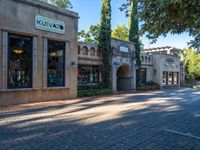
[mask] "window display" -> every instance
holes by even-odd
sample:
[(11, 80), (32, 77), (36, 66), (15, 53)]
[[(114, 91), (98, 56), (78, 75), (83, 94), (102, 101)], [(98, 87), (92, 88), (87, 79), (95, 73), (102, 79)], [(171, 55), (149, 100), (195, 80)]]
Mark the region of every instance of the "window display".
[(78, 82), (79, 84), (90, 83), (99, 83), (99, 66), (91, 66), (83, 65), (79, 65), (78, 70)]
[(55, 87), (64, 86), (65, 77), (65, 56), (65, 43), (63, 42), (61, 42), (49, 40), (48, 43), (48, 68), (47, 75), (48, 83), (48, 87)]
[(32, 86), (32, 38), (23, 36), (14, 35), (10, 34), (9, 37), (9, 41), (8, 60), (8, 87), (9, 89), (22, 88), (31, 88)]

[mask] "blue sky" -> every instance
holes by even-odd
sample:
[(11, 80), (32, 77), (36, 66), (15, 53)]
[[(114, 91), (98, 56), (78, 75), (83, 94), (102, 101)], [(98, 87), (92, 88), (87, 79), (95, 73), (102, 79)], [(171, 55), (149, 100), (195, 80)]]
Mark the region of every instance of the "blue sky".
[[(71, 10), (78, 12), (80, 17), (79, 22), (79, 30), (84, 29), (84, 30), (88, 30), (89, 26), (92, 25), (99, 23), (100, 19), (101, 4), (101, 0), (71, 0), (71, 1), (73, 5), (73, 9)], [(164, 46), (170, 46), (178, 48), (182, 48), (187, 47), (187, 42), (189, 42), (192, 38), (186, 33), (179, 35), (167, 35), (167, 37), (160, 37), (156, 43), (150, 45), (150, 41), (147, 38), (143, 37), (141, 39), (146, 49), (147, 48), (157, 47)], [(120, 12), (119, 9), (124, 0), (112, 0), (112, 28), (113, 28), (118, 24), (127, 24), (127, 19), (125, 16), (124, 12)]]

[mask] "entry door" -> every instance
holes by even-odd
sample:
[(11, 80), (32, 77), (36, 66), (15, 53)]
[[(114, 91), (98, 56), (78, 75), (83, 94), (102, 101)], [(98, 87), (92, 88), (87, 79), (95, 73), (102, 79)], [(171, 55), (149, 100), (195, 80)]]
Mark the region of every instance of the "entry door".
[(120, 91), (129, 91), (131, 88), (131, 78), (129, 77), (118, 77), (117, 80), (117, 90)]
[(146, 68), (141, 68), (141, 83), (146, 83)]

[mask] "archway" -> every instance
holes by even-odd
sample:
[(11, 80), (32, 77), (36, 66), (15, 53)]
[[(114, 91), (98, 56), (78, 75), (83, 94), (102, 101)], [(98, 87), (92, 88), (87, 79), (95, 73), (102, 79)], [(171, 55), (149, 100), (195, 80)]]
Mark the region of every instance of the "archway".
[(131, 90), (131, 70), (129, 65), (123, 65), (119, 67), (117, 71), (117, 91), (127, 91)]

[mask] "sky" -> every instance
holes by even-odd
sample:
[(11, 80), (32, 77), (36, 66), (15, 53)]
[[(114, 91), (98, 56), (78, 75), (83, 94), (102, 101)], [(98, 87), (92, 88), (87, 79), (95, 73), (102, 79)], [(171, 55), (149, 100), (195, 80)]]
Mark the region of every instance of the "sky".
[[(101, 4), (101, 0), (71, 0), (73, 7), (72, 11), (74, 11), (78, 13), (80, 18), (79, 21), (79, 30), (83, 30), (82, 29), (87, 31), (90, 25), (95, 25), (100, 22)], [(178, 48), (183, 48), (188, 47), (186, 43), (193, 39), (191, 37), (190, 38), (188, 33), (184, 33), (180, 35), (174, 35), (168, 34), (167, 37), (162, 37), (158, 38), (157, 42), (153, 44), (150, 44), (150, 41), (145, 37), (141, 37), (142, 43), (144, 44), (144, 48), (149, 48), (165, 46), (170, 46)], [(123, 2), (124, 0), (112, 0), (112, 21), (111, 19), (112, 29), (114, 29), (117, 24), (121, 25), (122, 24), (127, 24), (128, 20), (125, 16), (124, 12), (120, 12), (119, 8)]]

